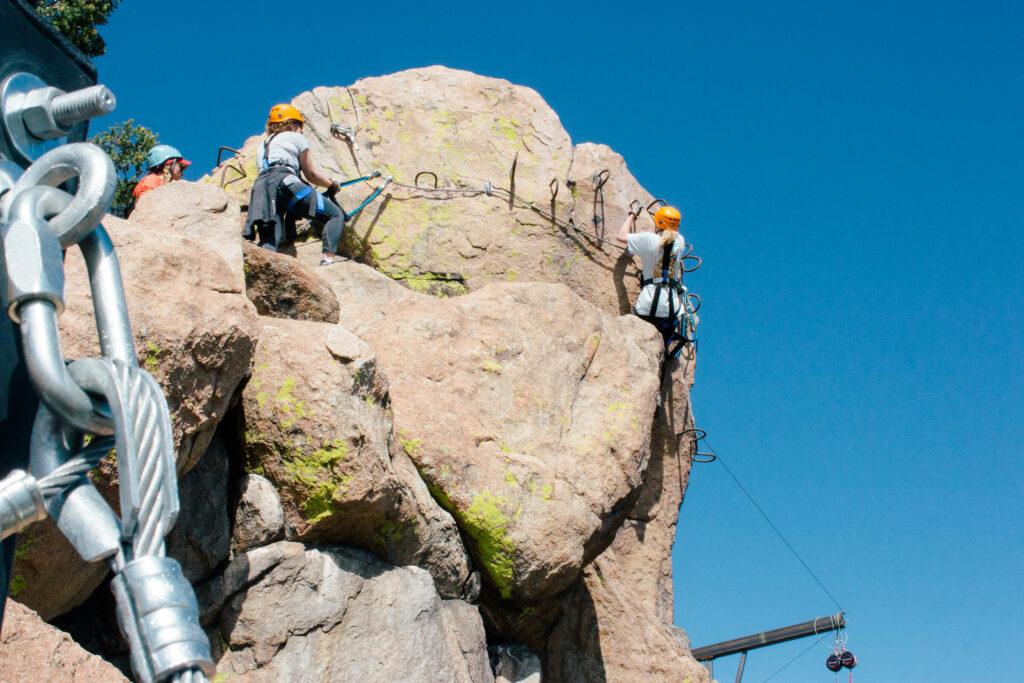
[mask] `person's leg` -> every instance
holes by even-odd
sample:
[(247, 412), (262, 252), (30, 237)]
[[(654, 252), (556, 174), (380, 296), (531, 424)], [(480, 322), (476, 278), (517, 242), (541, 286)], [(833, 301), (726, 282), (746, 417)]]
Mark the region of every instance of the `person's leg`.
[(328, 198), (322, 198), (322, 206), (317, 207), (316, 219), (324, 224), (322, 236), (323, 254), (321, 265), (327, 265), (333, 262), (341, 239), (345, 221), (345, 215), (342, 209)]
[[(322, 240), (323, 250), (323, 258), (320, 265), (327, 265), (333, 263), (342, 234), (345, 220), (344, 211), (335, 203), (318, 192), (313, 190), (310, 194), (292, 203), (288, 213), (300, 217), (311, 217), (323, 226)], [(310, 208), (315, 202), (315, 210)]]

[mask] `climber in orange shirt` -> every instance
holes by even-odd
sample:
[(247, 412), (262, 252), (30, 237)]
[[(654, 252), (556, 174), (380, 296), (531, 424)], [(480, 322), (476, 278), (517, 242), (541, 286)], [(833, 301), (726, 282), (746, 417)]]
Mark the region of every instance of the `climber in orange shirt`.
[(191, 163), (183, 158), (180, 152), (172, 146), (161, 144), (152, 148), (147, 156), (146, 163), (149, 172), (137, 183), (132, 193), (136, 202), (145, 193), (168, 182), (182, 179), (184, 171)]

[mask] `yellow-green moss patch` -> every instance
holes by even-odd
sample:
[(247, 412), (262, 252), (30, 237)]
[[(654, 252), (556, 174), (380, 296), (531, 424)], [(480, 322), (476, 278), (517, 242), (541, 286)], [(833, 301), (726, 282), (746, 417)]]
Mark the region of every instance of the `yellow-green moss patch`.
[(505, 504), (505, 500), (485, 490), (473, 496), (473, 501), (469, 508), (458, 515), (467, 532), (476, 542), (479, 559), (483, 567), (490, 577), (502, 598), (510, 599), (514, 578), (514, 563), (515, 547), (508, 535), (510, 522), (499, 507)]

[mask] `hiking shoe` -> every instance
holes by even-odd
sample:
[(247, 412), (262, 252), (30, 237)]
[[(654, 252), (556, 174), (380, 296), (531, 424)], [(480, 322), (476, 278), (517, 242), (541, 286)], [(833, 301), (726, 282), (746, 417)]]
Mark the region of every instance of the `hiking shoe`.
[(319, 264), (321, 266), (327, 266), (332, 264), (336, 262), (334, 258), (328, 258), (324, 257), (326, 258), (322, 258)]

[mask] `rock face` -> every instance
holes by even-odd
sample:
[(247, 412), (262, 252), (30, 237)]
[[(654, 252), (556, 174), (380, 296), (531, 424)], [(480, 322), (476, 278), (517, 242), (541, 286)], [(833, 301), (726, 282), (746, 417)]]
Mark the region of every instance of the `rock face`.
[(427, 573), (415, 567), (399, 568), (388, 566), (367, 553), (345, 548), (310, 548), (297, 543), (282, 542), (246, 553), (233, 560), (225, 575), (225, 592), (230, 601), (219, 618), (220, 633), (229, 647), (218, 666), (218, 674), (237, 674), (240, 680), (263, 681), (461, 681), (491, 681), (490, 670), (480, 666), (487, 659), (482, 623), (467, 610), (446, 608)]
[(12, 568), (9, 596), (36, 612), (43, 620), (50, 620), (80, 604), (99, 586), (108, 570), (105, 562), (91, 563), (84, 562), (53, 521), (47, 519), (31, 525), (19, 535)]
[(130, 222), (151, 231), (183, 236), (218, 254), (236, 275), (241, 275), (241, 244), (238, 238), (244, 225), (237, 200), (228, 194), (208, 185), (181, 181), (166, 184), (144, 194), (131, 215)]
[(339, 303), (332, 291), (308, 268), (303, 266), (293, 258), (257, 247), (253, 243), (246, 241), (243, 246), (247, 295), (253, 302), (260, 315), (273, 317), (334, 323), (338, 322)]
[[(630, 174), (621, 156), (604, 146), (585, 143), (574, 147), (554, 111), (531, 89), (500, 80), (437, 66), (360, 80), (348, 88), (317, 88), (292, 100), (303, 113), (313, 158), (338, 177), (359, 177), (376, 169), (413, 188), (393, 184), (346, 227), (342, 251), (400, 280), (417, 291), (463, 293), (499, 281), (561, 282), (599, 308), (621, 314), (629, 312), (639, 285), (617, 247), (594, 238), (612, 239), (634, 199), (647, 206), (653, 199)], [(245, 204), (256, 172), (256, 136), (244, 143), (242, 159), (226, 163), (205, 179), (211, 183), (227, 182), (225, 189)], [(504, 195), (484, 192), (489, 181), (590, 234), (564, 227)], [(341, 205), (351, 210), (371, 191), (363, 183), (342, 190)], [(358, 147), (331, 131), (332, 123), (354, 129)], [(457, 192), (433, 191), (434, 177), (420, 172), (435, 174), (439, 188), (455, 188)], [(650, 220), (642, 218), (639, 229), (650, 229)], [(246, 170), (244, 179), (229, 163)], [(509, 181), (513, 163), (516, 177)]]
[(215, 438), (198, 464), (179, 480), (179, 497), (188, 504), (182, 505), (176, 525), (166, 539), (166, 554), (179, 561), (187, 579), (194, 583), (206, 577), (214, 568), (228, 557), (230, 541), (230, 530), (225, 492), (228, 488), (228, 455), (223, 442)]
[(455, 517), (471, 544), (474, 556), (502, 597), (531, 602), (555, 594), (569, 585), (612, 535), (642, 481), (649, 454), (650, 425), (657, 399), (657, 382), (662, 343), (652, 327), (633, 317), (613, 317), (591, 306), (562, 286), (537, 284), (498, 284), (457, 299), (438, 300), (388, 287), (359, 264), (343, 264), (324, 275), (341, 298), (359, 303), (344, 308), (341, 320), (377, 350), (379, 363), (391, 380), (396, 429), (405, 448), (438, 499)]
[[(179, 469), (182, 474), (195, 465), (206, 450), (237, 386), (249, 371), (258, 331), (256, 310), (247, 299), (239, 272), (211, 250), (205, 236), (202, 242), (191, 241), (190, 234), (206, 235), (207, 231), (194, 226), (179, 227), (174, 224), (161, 224), (159, 231), (140, 221), (124, 221), (108, 217), (104, 222), (117, 250), (139, 363), (161, 383), (169, 400)], [(85, 263), (77, 250), (68, 250), (66, 261), (66, 309), (60, 320), (64, 353), (71, 358), (100, 356)], [(195, 201), (199, 205), (214, 188), (202, 188), (182, 182), (176, 183), (174, 196), (191, 191), (201, 195)], [(219, 231), (227, 231), (234, 221), (218, 219), (222, 215), (213, 211)]]
[[(673, 626), (671, 545), (695, 447), (689, 396), (695, 361), (691, 348), (662, 375), (663, 343), (654, 328), (628, 313), (638, 285), (633, 260), (599, 238), (611, 238), (631, 202), (652, 203), (618, 155), (600, 144), (573, 145), (554, 113), (532, 89), (433, 66), (361, 81), (347, 88), (320, 88), (297, 97), (316, 162), (338, 178), (380, 169), (398, 181), (346, 226), (342, 250), (355, 260), (318, 268), (319, 245), (311, 241), (273, 255), (240, 241), (241, 212), (255, 173), (251, 138), (235, 170), (224, 165), (202, 183), (171, 183), (144, 196), (130, 221), (105, 221), (118, 250), (139, 358), (167, 390), (173, 420), (184, 512), (167, 546), (196, 585), (203, 625), (210, 635), (220, 677), (250, 681), (482, 681), (709, 680), (690, 653), (685, 632)], [(50, 619), (89, 599), (59, 622), (71, 633), (88, 630), (93, 613), (112, 614), (111, 596), (101, 587), (105, 566), (85, 567), (48, 521), (21, 535), (11, 593)], [(67, 309), (61, 320), (63, 350), (69, 358), (99, 355), (84, 264), (73, 250), (67, 258)], [(74, 636), (115, 662), (125, 644)], [(93, 476), (109, 500), (114, 491), (113, 464), (105, 461)], [(509, 191), (589, 233), (590, 237), (508, 196)], [(350, 209), (369, 189), (357, 184), (340, 195)]]
[(5, 607), (3, 626), (0, 636), (0, 670), (4, 681), (29, 681), (34, 680), (57, 681), (72, 683), (111, 683), (128, 680), (114, 667), (98, 656), (86, 652), (65, 633), (47, 624), (31, 610), (16, 602), (8, 600)]
[(243, 477), (240, 483), (240, 499), (236, 508), (233, 527), (234, 533), (231, 544), (232, 553), (241, 553), (284, 538), (284, 513), (279, 496), (272, 483), (260, 475), (250, 474)]
[(243, 393), (247, 469), (267, 478), (278, 490), (284, 508), (288, 537), (334, 543), (351, 543), (371, 550), (399, 565), (413, 564), (429, 569), (446, 597), (460, 597), (471, 570), (452, 517), (436, 504), (403, 450), (392, 439), (389, 387), (369, 346), (343, 329), (320, 323), (265, 318), (252, 376)]
[(677, 519), (695, 448), (689, 390), (693, 380), (693, 354), (690, 348), (669, 369), (662, 384), (663, 403), (654, 422), (652, 456), (645, 485), (610, 547), (584, 571), (582, 578), (561, 598), (561, 615), (544, 644), (547, 678), (562, 681), (621, 680), (687, 680), (697, 683), (710, 680), (705, 668), (692, 659), (685, 632), (671, 625), (673, 606), (671, 551)]

